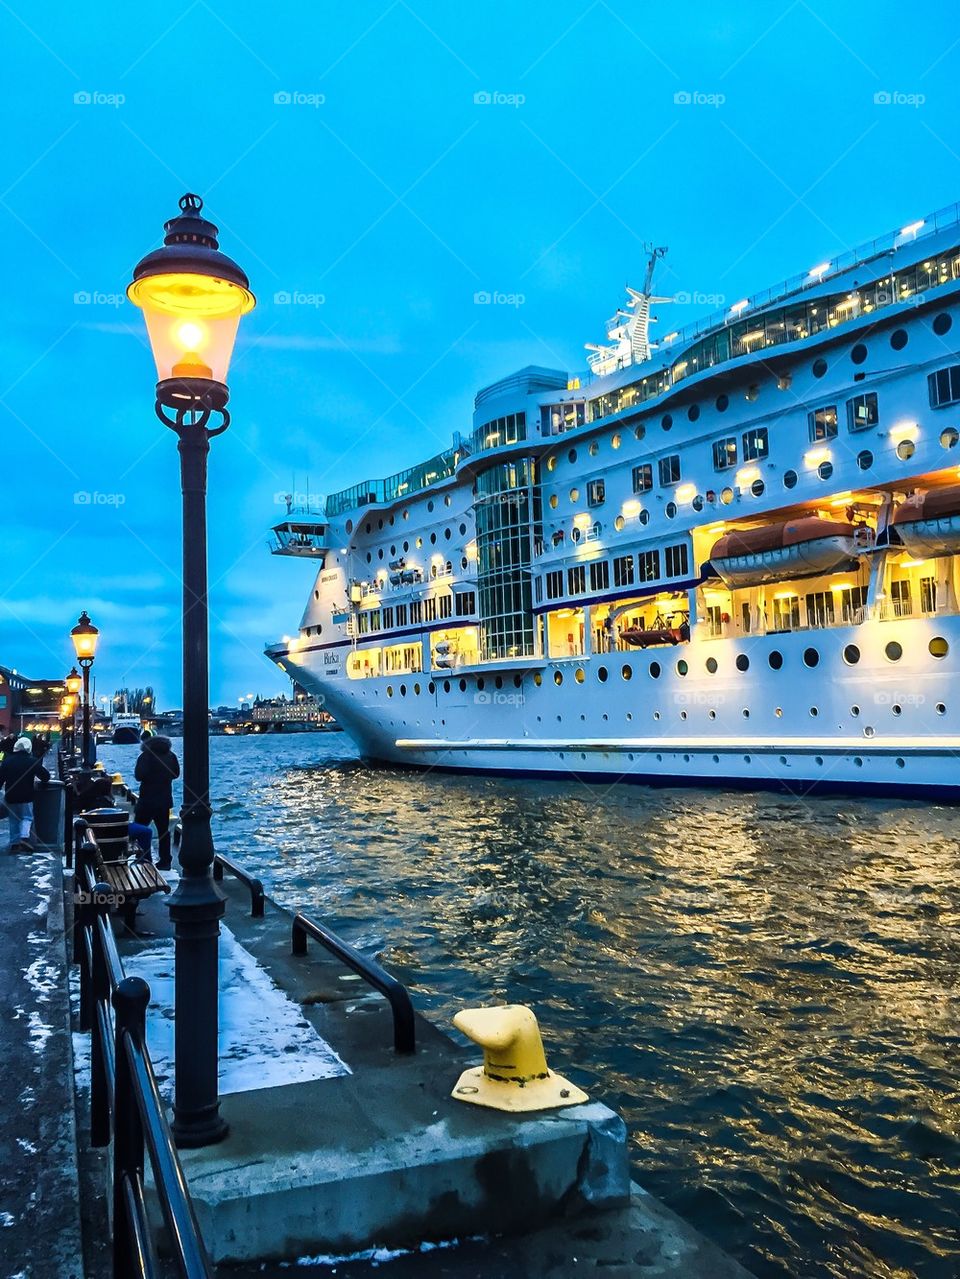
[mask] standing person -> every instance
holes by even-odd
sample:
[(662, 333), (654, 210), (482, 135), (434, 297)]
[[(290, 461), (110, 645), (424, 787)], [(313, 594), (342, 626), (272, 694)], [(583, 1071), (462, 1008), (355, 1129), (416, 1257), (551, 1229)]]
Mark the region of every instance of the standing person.
[(5, 789), (5, 798), (9, 821), (10, 843), (9, 852), (31, 851), (31, 846), (29, 842), (33, 817), (33, 797), (35, 781), (46, 782), (51, 778), (48, 770), (43, 766), (42, 759), (34, 756), (32, 740), (25, 735), (16, 740), (13, 751), (5, 756), (0, 766), (0, 779)]
[(159, 869), (170, 869), (172, 865), (169, 817), (173, 803), (171, 782), (180, 775), (179, 761), (172, 750), (170, 739), (163, 736), (151, 736), (144, 740), (135, 768), (135, 779), (141, 783), (133, 821), (144, 826), (155, 825), (158, 833), (159, 855), (157, 864)]
[(17, 737), (16, 730), (12, 727), (0, 737), (0, 756), (5, 756), (12, 754)]

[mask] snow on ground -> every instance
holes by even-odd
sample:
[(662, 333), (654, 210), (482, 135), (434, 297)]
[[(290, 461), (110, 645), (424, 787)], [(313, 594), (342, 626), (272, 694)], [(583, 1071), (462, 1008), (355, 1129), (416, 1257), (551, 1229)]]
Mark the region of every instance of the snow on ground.
[[(334, 1077), (350, 1073), (349, 1069), (304, 1018), (300, 1006), (289, 999), (226, 927), (221, 925), (220, 954), (220, 1094), (224, 1095), (283, 1084)], [(174, 1043), (174, 964), (173, 939), (164, 939), (124, 956), (126, 974), (141, 976), (150, 986), (151, 1000), (147, 1015), (147, 1043), (162, 1095), (172, 1099)]]

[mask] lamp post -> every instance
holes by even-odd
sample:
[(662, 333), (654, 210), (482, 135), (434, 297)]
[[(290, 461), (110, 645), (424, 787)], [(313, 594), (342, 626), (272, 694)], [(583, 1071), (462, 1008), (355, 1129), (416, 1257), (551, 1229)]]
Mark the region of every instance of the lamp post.
[(72, 755), (76, 750), (75, 735), (75, 717), (78, 698), (81, 689), (82, 679), (74, 666), (65, 678), (64, 682), (67, 692), (67, 696), (64, 700), (64, 704), (68, 706), (69, 722), (69, 735), (67, 748)]
[(81, 614), (77, 624), (70, 631), (77, 659), (81, 667), (83, 692), (82, 765), (87, 768), (92, 768), (95, 761), (95, 750), (92, 743), (90, 714), (89, 683), (90, 669), (95, 659), (99, 631), (91, 622), (85, 609)]
[(206, 476), (209, 441), (229, 426), (227, 372), (241, 316), (256, 305), (245, 272), (218, 249), (218, 228), (202, 216), (202, 199), (189, 193), (179, 200), (180, 214), (165, 224), (164, 245), (138, 262), (126, 293), (143, 312), (158, 374), (155, 413), (178, 437), (183, 511), (183, 781), (182, 834), (179, 853), (182, 875), (168, 905), (175, 930), (175, 1091), (173, 1133), (179, 1146), (197, 1148), (225, 1138), (228, 1128), (218, 1109), (218, 938), (225, 902), (211, 875), (214, 857), (209, 793), (208, 628), (206, 528)]

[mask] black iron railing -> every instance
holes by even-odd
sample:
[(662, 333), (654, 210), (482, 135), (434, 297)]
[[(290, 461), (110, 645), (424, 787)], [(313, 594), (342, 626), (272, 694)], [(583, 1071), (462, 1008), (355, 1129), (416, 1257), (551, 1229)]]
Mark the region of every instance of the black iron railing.
[(415, 1021), (412, 1003), (405, 987), (373, 960), (363, 955), (327, 928), (302, 913), (298, 913), (292, 923), (292, 954), (302, 956), (307, 954), (307, 936), (312, 937), (348, 967), (386, 997), (392, 1009), (395, 1052), (403, 1054), (412, 1054), (415, 1050)]
[(108, 915), (113, 890), (95, 879), (96, 843), (84, 820), (78, 818), (75, 837), (78, 897), (74, 938), (74, 958), (80, 963), (80, 1029), (91, 1032), (91, 1145), (105, 1147), (113, 1140), (113, 1279), (150, 1279), (159, 1273), (144, 1195), (145, 1154), (149, 1155), (158, 1200), (168, 1234), (173, 1260), (181, 1279), (213, 1279), (213, 1272), (167, 1121), (146, 1043), (145, 1017), (151, 991), (141, 977), (125, 977)]
[(227, 856), (217, 853), (215, 857), (213, 868), (213, 876), (215, 880), (222, 881), (225, 870), (242, 882), (249, 890), (251, 897), (251, 917), (260, 918), (264, 917), (265, 899), (265, 894), (262, 881), (243, 870), (240, 866)]

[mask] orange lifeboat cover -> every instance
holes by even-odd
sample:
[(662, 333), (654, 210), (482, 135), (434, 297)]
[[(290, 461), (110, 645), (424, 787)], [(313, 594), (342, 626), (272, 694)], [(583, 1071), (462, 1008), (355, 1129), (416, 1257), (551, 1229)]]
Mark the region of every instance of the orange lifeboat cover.
[(894, 511), (892, 521), (895, 524), (942, 518), (960, 514), (960, 485), (949, 485), (909, 497)]
[(781, 549), (788, 546), (837, 536), (852, 537), (856, 527), (846, 522), (831, 520), (816, 516), (804, 516), (789, 521), (747, 530), (734, 530), (723, 535), (713, 546), (710, 557), (714, 560), (754, 554)]

